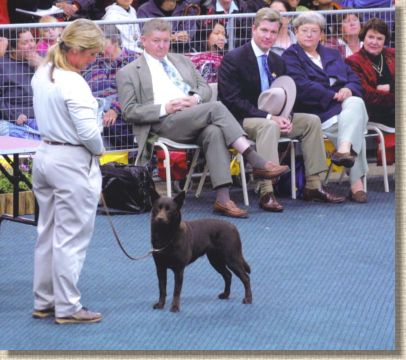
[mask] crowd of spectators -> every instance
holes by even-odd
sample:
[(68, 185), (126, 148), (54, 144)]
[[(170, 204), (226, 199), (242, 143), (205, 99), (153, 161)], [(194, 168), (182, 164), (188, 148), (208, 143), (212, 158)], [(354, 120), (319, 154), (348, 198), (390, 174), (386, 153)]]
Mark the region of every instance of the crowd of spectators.
[[(389, 126), (394, 126), (394, 48), (386, 48), (395, 24), (387, 25), (381, 18), (373, 21), (380, 23), (362, 31), (363, 25), (371, 26), (370, 21), (364, 20), (357, 9), (387, 7), (394, 6), (395, 0), (336, 0), (131, 0), (84, 0), (42, 1), (8, 0), (0, 3), (0, 24), (36, 22), (60, 24), (34, 29), (24, 28), (0, 30), (0, 135), (8, 134), (21, 137), (39, 137), (32, 106), (31, 78), (50, 47), (56, 44), (63, 28), (60, 22), (83, 18), (107, 21), (102, 26), (106, 36), (104, 51), (83, 73), (95, 97), (104, 98), (104, 136), (110, 140), (108, 145), (113, 149), (131, 147), (133, 140), (132, 129), (123, 120), (117, 94), (116, 73), (120, 68), (138, 58), (143, 52), (141, 41), (142, 24), (132, 22), (140, 18), (172, 17), (227, 14), (252, 13), (264, 7), (269, 7), (283, 14), (281, 27), (271, 51), (287, 59), (294, 48), (302, 48), (297, 43), (297, 34), (292, 25), (292, 12), (305, 12), (313, 10), (330, 11), (323, 15), (327, 25), (320, 34), (319, 44), (336, 49), (352, 68), (352, 75), (360, 77), (369, 117)], [(230, 49), (249, 42), (252, 24), (249, 19), (205, 19), (200, 22), (197, 17), (192, 20), (172, 22), (171, 51), (184, 54), (191, 60), (206, 82), (211, 83), (217, 82), (218, 73), (223, 57)], [(41, 17), (20, 12), (15, 9), (30, 10), (47, 9), (54, 5), (60, 9), (59, 13)], [(314, 64), (302, 73), (293, 76), (302, 94), (308, 95), (308, 89), (301, 86), (300, 79), (311, 71)], [(352, 8), (353, 12), (334, 14), (333, 10)], [(377, 40), (380, 48), (373, 53), (370, 43)], [(303, 106), (307, 104), (299, 95), (296, 106)], [(323, 104), (310, 101), (310, 106), (321, 108)], [(312, 111), (306, 111), (320, 115), (317, 110)], [(233, 47), (229, 42), (232, 38)]]

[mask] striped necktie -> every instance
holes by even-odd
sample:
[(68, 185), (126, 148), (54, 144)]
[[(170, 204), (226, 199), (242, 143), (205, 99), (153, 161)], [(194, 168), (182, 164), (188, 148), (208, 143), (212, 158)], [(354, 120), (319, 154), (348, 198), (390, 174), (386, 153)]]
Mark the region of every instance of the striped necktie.
[(186, 95), (188, 95), (191, 88), (188, 84), (184, 82), (177, 70), (172, 66), (164, 59), (160, 60), (160, 61), (164, 69), (168, 76), (175, 86), (176, 86)]

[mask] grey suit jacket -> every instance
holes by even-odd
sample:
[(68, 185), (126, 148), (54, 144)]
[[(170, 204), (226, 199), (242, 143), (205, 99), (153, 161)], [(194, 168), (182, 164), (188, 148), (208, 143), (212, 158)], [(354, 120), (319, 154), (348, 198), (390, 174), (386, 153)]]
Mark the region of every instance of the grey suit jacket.
[[(137, 162), (143, 155), (152, 124), (162, 121), (164, 121), (165, 117), (159, 118), (161, 104), (154, 104), (152, 79), (150, 70), (143, 54), (134, 61), (118, 71), (116, 78), (120, 103), (121, 103), (123, 118), (129, 123), (133, 124), (134, 132), (139, 148)], [(169, 53), (168, 58), (177, 69), (185, 82), (189, 84), (191, 88), (190, 92), (200, 95), (203, 102), (208, 102), (211, 98), (211, 89), (195, 68), (192, 62), (183, 55)]]

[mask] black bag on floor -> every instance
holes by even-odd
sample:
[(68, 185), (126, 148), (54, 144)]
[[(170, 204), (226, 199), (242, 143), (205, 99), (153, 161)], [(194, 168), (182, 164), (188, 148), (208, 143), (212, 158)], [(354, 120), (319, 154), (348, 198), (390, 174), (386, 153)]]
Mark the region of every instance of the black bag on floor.
[[(150, 211), (152, 206), (151, 201), (151, 191), (155, 188), (154, 183), (147, 168), (143, 166), (131, 165), (126, 165), (113, 162), (101, 166), (102, 179), (102, 190), (108, 208), (120, 210), (125, 213), (140, 213)], [(112, 213), (118, 213), (113, 211)]]

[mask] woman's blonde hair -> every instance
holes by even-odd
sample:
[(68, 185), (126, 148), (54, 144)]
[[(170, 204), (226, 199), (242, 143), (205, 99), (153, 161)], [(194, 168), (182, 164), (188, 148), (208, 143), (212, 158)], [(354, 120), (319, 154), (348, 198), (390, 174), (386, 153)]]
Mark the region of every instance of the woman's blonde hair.
[(86, 19), (77, 19), (68, 25), (62, 32), (60, 38), (57, 43), (50, 48), (47, 55), (46, 61), (52, 63), (51, 74), (51, 78), (53, 81), (53, 72), (55, 67), (67, 70), (76, 71), (74, 67), (68, 62), (66, 55), (70, 49), (75, 49), (80, 51), (92, 49), (98, 49), (102, 51), (104, 44), (104, 36), (103, 32), (99, 26), (90, 20)]

